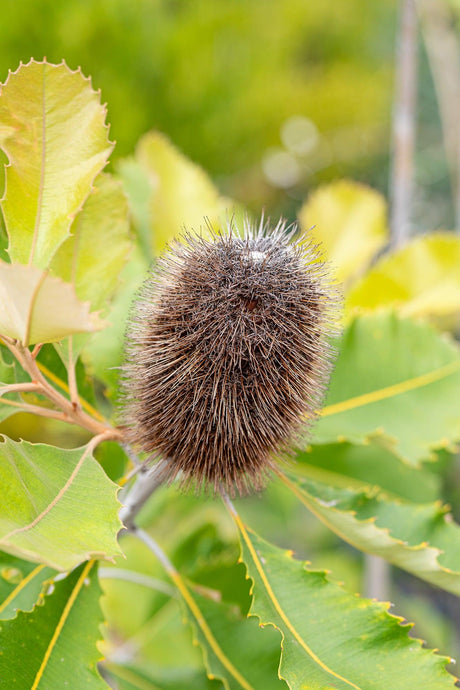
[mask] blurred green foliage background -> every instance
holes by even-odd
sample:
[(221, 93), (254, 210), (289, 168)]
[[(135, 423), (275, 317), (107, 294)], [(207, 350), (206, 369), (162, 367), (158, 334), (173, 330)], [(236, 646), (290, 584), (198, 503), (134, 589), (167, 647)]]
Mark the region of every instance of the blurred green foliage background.
[(310, 187), (325, 179), (347, 176), (366, 181), (385, 191), (387, 185), (396, 9), (394, 0), (308, 3), (303, 0), (221, 0), (215, 3), (210, 0), (64, 0), (58, 3), (48, 0), (3, 0), (0, 33), (0, 74), (3, 81), (8, 70), (33, 57), (58, 62), (64, 58), (71, 68), (81, 67), (108, 103), (112, 137), (118, 142), (113, 159), (131, 153), (140, 135), (153, 128), (165, 132), (186, 155), (204, 167), (216, 181), (222, 193), (233, 197), (255, 210), (264, 205), (268, 210), (293, 214)]

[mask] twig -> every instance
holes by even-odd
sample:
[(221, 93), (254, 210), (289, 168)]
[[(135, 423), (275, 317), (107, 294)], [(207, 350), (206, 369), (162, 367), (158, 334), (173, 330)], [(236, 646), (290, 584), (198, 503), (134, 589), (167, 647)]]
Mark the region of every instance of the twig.
[(69, 364), (67, 369), (68, 373), (68, 383), (69, 389), (70, 399), (75, 409), (80, 409), (81, 407), (76, 376), (76, 369), (75, 362), (73, 356), (73, 340), (71, 335), (68, 339), (68, 354)]
[(163, 483), (162, 473), (164, 470), (164, 463), (161, 461), (150, 467), (144, 465), (137, 471), (137, 479), (133, 486), (122, 501), (124, 505), (120, 512), (120, 519), (128, 530), (134, 529), (134, 522), (135, 518), (143, 506), (153, 493)]
[(40, 391), (40, 386), (33, 382), (28, 382), (24, 383), (20, 383), (10, 384), (0, 387), (0, 397), (8, 393), (36, 392)]
[[(103, 434), (107, 440), (123, 441), (123, 435), (122, 431), (96, 419), (82, 410), (81, 406), (77, 406), (58, 391), (49, 383), (40, 370), (35, 359), (34, 353), (22, 344), (7, 337), (2, 336), (2, 340), (19, 362), (30, 378), (35, 391), (48, 398), (59, 411), (18, 403), (14, 405), (29, 412), (58, 419), (81, 426), (97, 435)], [(14, 401), (2, 401), (10, 405)]]
[(120, 568), (99, 567), (98, 572), (100, 579), (116, 579), (140, 585), (164, 593), (171, 597), (177, 597), (177, 593), (176, 589), (164, 581), (157, 578), (134, 571)]
[(393, 118), (393, 151), (392, 172), (390, 186), (390, 196), (392, 202), (390, 223), (391, 227), (391, 239), (393, 247), (399, 247), (409, 237), (412, 206), (416, 108), (417, 55), (417, 22), (415, 0), (400, 0), (400, 23), (397, 48), (396, 71), (396, 89)]

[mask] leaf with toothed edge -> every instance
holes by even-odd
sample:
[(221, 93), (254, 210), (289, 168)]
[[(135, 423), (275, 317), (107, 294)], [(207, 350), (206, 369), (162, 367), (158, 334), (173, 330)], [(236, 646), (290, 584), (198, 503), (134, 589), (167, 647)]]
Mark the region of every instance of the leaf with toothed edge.
[(347, 328), (338, 347), (340, 352), (330, 382), (329, 392), (319, 420), (314, 429), (311, 441), (315, 444), (327, 444), (339, 441), (349, 441), (356, 444), (364, 444), (371, 440), (387, 448), (405, 462), (417, 467), (424, 460), (434, 459), (433, 450), (444, 448), (454, 449), (460, 438), (460, 349), (454, 341), (428, 324), (400, 317), (390, 311), (355, 317)]
[(381, 557), (422, 579), (455, 594), (460, 596), (460, 527), (454, 523), (448, 509), (439, 503), (413, 504), (406, 501), (390, 499), (376, 487), (368, 487), (364, 489), (338, 488), (319, 482), (291, 477), (285, 477), (285, 482), (302, 503), (340, 537), (358, 549)]
[(31, 611), (37, 603), (41, 601), (50, 582), (57, 573), (52, 569), (42, 564), (37, 565), (4, 553), (0, 553), (0, 620), (7, 620), (15, 617), (18, 611)]
[(101, 105), (99, 95), (79, 70), (71, 71), (64, 62), (58, 65), (31, 60), (26, 66), (21, 64), (16, 72), (10, 73), (0, 95), (0, 144), (10, 161), (6, 169), (6, 184), (2, 207), (9, 239), (8, 252), (13, 262), (31, 263), (40, 268), (47, 268), (57, 249), (69, 235), (72, 221), (90, 192), (95, 178), (105, 165), (113, 146), (109, 141), (105, 106)]
[(102, 635), (100, 628), (103, 622), (99, 601), (102, 593), (97, 578), (97, 569), (93, 560), (78, 568), (64, 578), (56, 580), (40, 605), (36, 606), (31, 613), (20, 612), (14, 620), (3, 622), (0, 640), (0, 689), (23, 688), (34, 690), (49, 690), (80, 687), (89, 690), (102, 690), (108, 687), (97, 671), (97, 664), (102, 656), (97, 647)]
[(327, 689), (346, 690), (404, 690), (415, 687), (441, 690), (455, 687), (455, 679), (445, 669), (448, 659), (422, 647), (422, 642), (408, 636), (411, 625), (403, 625), (403, 619), (388, 614), (389, 604), (364, 599), (346, 592), (341, 586), (329, 580), (325, 572), (309, 569), (304, 562), (295, 560), (291, 554), (270, 544), (244, 526), (239, 517), (234, 515), (241, 535), (242, 554), (249, 576), (253, 581), (251, 615), (257, 616), (263, 625), (272, 625), (282, 633), (282, 649), (280, 676), (286, 680), (291, 690), (323, 690)]
[(64, 571), (68, 570), (87, 558), (94, 557), (111, 559), (122, 553), (117, 541), (117, 535), (122, 525), (118, 516), (120, 505), (116, 496), (118, 487), (106, 475), (91, 453), (91, 445), (73, 450), (66, 450), (42, 444), (32, 444), (24, 441), (17, 443), (4, 436), (0, 448), (0, 548), (8, 553)]

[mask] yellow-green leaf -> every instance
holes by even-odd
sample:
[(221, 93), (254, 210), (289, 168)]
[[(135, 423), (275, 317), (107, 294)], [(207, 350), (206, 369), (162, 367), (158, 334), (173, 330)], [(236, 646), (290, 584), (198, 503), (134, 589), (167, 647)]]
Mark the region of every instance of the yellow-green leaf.
[(382, 195), (369, 187), (350, 181), (339, 181), (320, 188), (313, 192), (301, 209), (299, 215), (299, 221), (303, 230), (308, 230), (314, 226), (310, 235), (322, 245), (325, 255), (335, 269), (339, 281), (352, 281), (365, 269), (376, 252), (387, 242), (388, 234), (386, 219), (386, 204)]
[(434, 459), (433, 450), (443, 448), (455, 448), (455, 443), (460, 440), (460, 349), (454, 341), (427, 323), (417, 322), (385, 311), (356, 317), (348, 326), (339, 345), (340, 352), (330, 383), (326, 404), (313, 431), (313, 443), (332, 443), (345, 440), (358, 444), (367, 443), (371, 438), (389, 449), (403, 460), (415, 466), (423, 460)]
[(13, 688), (20, 690), (60, 690), (66, 688), (81, 688), (87, 690), (103, 690), (108, 687), (99, 674), (97, 664), (101, 657), (96, 645), (100, 641), (103, 618), (99, 603), (101, 592), (94, 562), (90, 561), (75, 570), (63, 579), (54, 582), (42, 605), (36, 606), (31, 613), (20, 612), (15, 619), (2, 623), (2, 633), (0, 643), (0, 690), (9, 690)]
[(205, 225), (205, 217), (209, 218), (211, 222), (216, 220), (221, 210), (218, 192), (204, 171), (178, 151), (165, 136), (157, 132), (150, 132), (141, 139), (136, 149), (135, 159), (147, 177), (151, 192), (149, 206), (151, 229), (150, 243), (153, 254), (158, 254), (172, 238), (183, 230), (184, 226), (198, 230)]
[(78, 300), (73, 286), (57, 278), (51, 277), (48, 273), (33, 266), (0, 262), (0, 334), (19, 340), (25, 345), (57, 341), (69, 335), (84, 332), (91, 332), (103, 328), (104, 324), (96, 314), (90, 314), (88, 302), (84, 303)]
[(339, 585), (329, 580), (326, 573), (308, 568), (306, 563), (293, 559), (290, 553), (271, 545), (249, 529), (235, 516), (241, 535), (242, 555), (250, 577), (253, 581), (251, 614), (257, 616), (263, 625), (272, 625), (280, 630), (283, 638), (280, 676), (286, 680), (291, 690), (390, 690), (407, 690), (412, 687), (440, 690), (454, 687), (455, 679), (444, 670), (448, 659), (437, 656), (431, 651), (422, 647), (421, 641), (408, 637), (410, 626), (402, 624), (402, 620), (388, 614), (388, 604), (363, 599), (347, 592)]
[(443, 233), (439, 232), (414, 239), (403, 248), (380, 259), (376, 264), (351, 290), (347, 297), (346, 305), (349, 312), (357, 311), (374, 310), (380, 307), (395, 307), (402, 315), (448, 317), (460, 312), (460, 238), (452, 233)]
[(71, 71), (64, 62), (58, 65), (32, 60), (29, 64), (20, 66), (16, 72), (10, 74), (0, 94), (0, 144), (9, 159), (9, 165), (6, 169), (6, 188), (2, 206), (9, 238), (9, 254), (13, 262), (32, 263), (41, 268), (46, 268), (58, 248), (68, 236), (73, 218), (90, 192), (93, 181), (105, 165), (112, 148), (105, 123), (106, 109), (101, 105), (99, 94), (93, 91), (90, 83), (79, 70)]
[(393, 564), (429, 582), (460, 596), (460, 527), (454, 523), (447, 507), (438, 503), (414, 504), (407, 501), (390, 499), (376, 487), (367, 487), (363, 489), (339, 488), (308, 479), (283, 477), (285, 482), (302, 503), (343, 539), (362, 551), (383, 557)]
[(121, 553), (117, 540), (117, 534), (122, 525), (117, 514), (120, 506), (116, 496), (117, 487), (106, 475), (92, 455), (90, 446), (73, 450), (66, 450), (42, 444), (18, 443), (4, 437), (0, 447), (0, 548), (8, 553), (61, 570), (69, 570), (82, 561), (91, 557), (111, 558)]
[(124, 194), (122, 183), (108, 174), (100, 174), (95, 182), (94, 188), (73, 223), (71, 230), (72, 236), (65, 241), (58, 251), (52, 262), (50, 269), (52, 274), (60, 277), (67, 282), (74, 284), (77, 296), (81, 300), (90, 302), (92, 310), (97, 310), (107, 306), (108, 301), (116, 290), (122, 269), (125, 263), (132, 244), (130, 238), (127, 200)]

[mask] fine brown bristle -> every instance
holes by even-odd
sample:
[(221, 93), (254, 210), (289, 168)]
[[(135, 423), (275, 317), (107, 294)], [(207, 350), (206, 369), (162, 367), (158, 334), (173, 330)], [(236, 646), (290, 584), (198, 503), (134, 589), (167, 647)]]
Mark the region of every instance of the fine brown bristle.
[(159, 457), (164, 478), (170, 480), (180, 473), (183, 481), (243, 494), (263, 487), (276, 456), (285, 455), (311, 423), (322, 400), (330, 371), (331, 351), (329, 340), (335, 326), (334, 312), (338, 300), (318, 251), (304, 236), (295, 242), (289, 239), (285, 224), (281, 222), (272, 230), (262, 223), (256, 230), (247, 225), (241, 236), (232, 225), (206, 239), (194, 234), (187, 234), (163, 255), (144, 284), (136, 301), (127, 335), (126, 359), (123, 371), (123, 398), (124, 416), (130, 442), (141, 450)]

